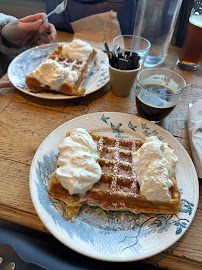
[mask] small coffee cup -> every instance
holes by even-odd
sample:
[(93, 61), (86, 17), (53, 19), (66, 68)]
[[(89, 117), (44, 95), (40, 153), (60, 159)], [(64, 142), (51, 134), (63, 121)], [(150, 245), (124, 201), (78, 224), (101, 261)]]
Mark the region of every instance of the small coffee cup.
[(123, 97), (127, 97), (130, 93), (138, 73), (141, 68), (140, 64), (139, 64), (137, 69), (131, 70), (122, 70), (114, 68), (109, 65), (110, 84), (110, 88), (112, 93), (117, 96)]

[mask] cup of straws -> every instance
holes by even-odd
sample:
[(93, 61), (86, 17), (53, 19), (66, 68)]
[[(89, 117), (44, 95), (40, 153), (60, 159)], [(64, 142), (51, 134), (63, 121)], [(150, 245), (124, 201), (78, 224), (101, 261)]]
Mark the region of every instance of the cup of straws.
[(113, 43), (113, 51), (110, 53), (106, 42), (104, 42), (105, 48), (108, 55), (109, 61), (110, 88), (112, 93), (117, 96), (124, 97), (129, 96), (134, 83), (138, 73), (147, 56), (150, 46), (150, 42), (140, 37), (131, 35), (122, 35), (114, 38)]

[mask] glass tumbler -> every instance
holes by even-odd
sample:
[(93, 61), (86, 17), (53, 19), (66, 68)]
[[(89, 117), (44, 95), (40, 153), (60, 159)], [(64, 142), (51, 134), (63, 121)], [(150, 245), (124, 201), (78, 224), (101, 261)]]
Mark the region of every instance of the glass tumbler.
[(189, 19), (188, 28), (186, 36), (177, 64), (179, 68), (190, 71), (198, 69), (200, 60), (202, 55), (202, 0), (195, 0), (194, 3)]
[(178, 74), (170, 70), (162, 68), (150, 68), (142, 70), (139, 74), (137, 78), (136, 93), (136, 104), (138, 115), (142, 117), (155, 123), (157, 123), (162, 120), (171, 113), (179, 101), (186, 87), (186, 83), (184, 79)]
[(166, 57), (167, 53), (175, 26), (176, 22), (179, 12), (181, 6), (182, 0), (139, 0), (138, 3), (135, 21), (134, 31), (133, 34), (145, 38), (150, 41), (151, 45), (148, 55), (145, 61), (144, 66), (149, 67), (153, 67), (162, 63), (163, 63)]
[(151, 44), (150, 43), (147, 39), (137, 36), (131, 35), (120, 35), (122, 36), (118, 36), (113, 39), (113, 51), (116, 56), (118, 54), (117, 49), (118, 48), (120, 48), (123, 55), (126, 53), (137, 53), (140, 57), (140, 59), (139, 64), (142, 66), (148, 54), (150, 47)]

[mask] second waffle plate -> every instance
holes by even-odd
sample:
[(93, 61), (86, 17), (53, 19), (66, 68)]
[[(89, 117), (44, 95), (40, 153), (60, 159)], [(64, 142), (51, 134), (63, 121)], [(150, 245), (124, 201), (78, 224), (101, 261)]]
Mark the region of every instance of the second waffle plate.
[[(46, 99), (58, 100), (78, 98), (80, 96), (70, 96), (58, 93), (42, 92), (33, 92), (27, 88), (25, 81), (27, 75), (33, 71), (48, 55), (56, 46), (61, 43), (54, 43), (54, 44), (38, 46), (30, 49), (22, 53), (15, 58), (10, 64), (8, 70), (8, 76), (10, 81), (13, 85), (15, 87), (22, 92), (35, 97)], [(95, 63), (90, 72), (83, 85), (86, 87), (86, 95), (90, 94), (98, 90), (108, 83), (109, 79), (108, 62), (108, 58), (106, 54), (100, 50), (96, 48), (97, 54), (96, 58)]]
[[(197, 208), (199, 196), (198, 185), (198, 180), (194, 166), (191, 159), (186, 151), (174, 137), (162, 128), (148, 121), (129, 114), (106, 112), (100, 112), (82, 116), (67, 122), (52, 132), (43, 142), (38, 149), (35, 155), (31, 166), (30, 175), (30, 191), (33, 203), (40, 218), (49, 231), (60, 241), (65, 245), (74, 250), (84, 255), (94, 258), (107, 261), (128, 261), (139, 260), (147, 258), (161, 252), (169, 247), (181, 238), (191, 224)], [(83, 206), (80, 211), (74, 223), (65, 220), (64, 213), (64, 205), (50, 197), (47, 190), (50, 175), (54, 171), (56, 164), (59, 151), (58, 147), (65, 136), (67, 131), (78, 127), (85, 128), (90, 132), (101, 133), (115, 137), (132, 138), (139, 138), (144, 140), (145, 137), (154, 135), (158, 136), (160, 140), (169, 143), (178, 155), (179, 161), (177, 167), (176, 174), (178, 183), (182, 196), (181, 209), (179, 213), (170, 215), (150, 214), (134, 214), (127, 212), (105, 211), (97, 207)]]

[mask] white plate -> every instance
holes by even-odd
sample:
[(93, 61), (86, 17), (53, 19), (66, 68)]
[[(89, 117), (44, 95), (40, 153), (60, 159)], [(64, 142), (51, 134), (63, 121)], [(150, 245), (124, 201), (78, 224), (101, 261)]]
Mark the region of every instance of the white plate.
[[(62, 43), (53, 43), (55, 44), (44, 45), (32, 48), (22, 53), (15, 58), (10, 64), (8, 70), (8, 75), (9, 79), (13, 85), (15, 87), (19, 90), (29, 95), (45, 99), (52, 99), (56, 100), (78, 98), (78, 96), (69, 96), (61, 94), (55, 93), (50, 93), (46, 92), (36, 93), (29, 90), (25, 82), (26, 76), (32, 72), (48, 55), (55, 47)], [(108, 62), (108, 58), (106, 54), (100, 50), (96, 48), (97, 54), (94, 66), (92, 68), (88, 76), (83, 85), (86, 87), (86, 95), (94, 92), (106, 85), (109, 80)]]
[[(30, 190), (33, 203), (40, 218), (49, 231), (60, 241), (70, 248), (80, 253), (93, 258), (109, 261), (127, 261), (143, 259), (154, 255), (163, 251), (176, 242), (185, 232), (191, 223), (196, 211), (199, 197), (198, 180), (194, 165), (186, 151), (174, 137), (162, 128), (148, 121), (129, 114), (108, 112), (100, 112), (81, 116), (65, 123), (52, 132), (43, 142), (38, 149), (35, 155), (31, 166), (30, 175)], [(50, 175), (55, 169), (57, 157), (59, 152), (58, 146), (65, 136), (66, 132), (79, 127), (86, 128), (88, 131), (104, 133), (114, 136), (140, 138), (144, 139), (147, 136), (157, 135), (162, 141), (169, 143), (179, 157), (179, 161), (176, 170), (177, 180), (182, 196), (181, 209), (179, 213), (170, 215), (154, 214), (134, 214), (127, 212), (106, 211), (95, 207), (83, 206), (78, 215), (74, 223), (65, 220), (64, 215), (64, 205), (60, 202), (54, 199), (48, 194), (47, 187)]]

